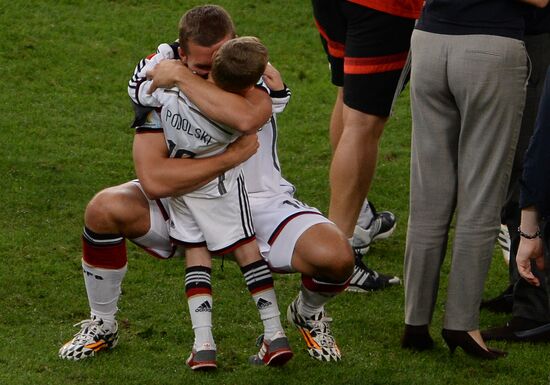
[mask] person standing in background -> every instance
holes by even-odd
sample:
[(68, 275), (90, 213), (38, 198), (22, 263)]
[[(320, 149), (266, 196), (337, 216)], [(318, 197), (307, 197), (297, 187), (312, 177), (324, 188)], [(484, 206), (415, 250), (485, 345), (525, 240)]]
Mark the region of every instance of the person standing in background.
[(516, 256), (520, 240), (518, 229), (520, 225), (521, 210), (519, 204), (520, 177), (522, 173), (524, 156), (534, 129), (539, 104), (544, 87), (547, 69), (550, 65), (550, 6), (542, 9), (537, 9), (526, 18), (525, 44), (532, 64), (532, 68), (527, 88), (526, 101), (520, 134), (516, 151), (506, 203), (502, 211), (502, 223), (506, 224), (510, 235), (510, 254), (509, 273), (510, 283), (504, 292), (495, 298), (482, 302), (482, 307), (491, 311), (512, 313), (512, 318), (504, 325), (482, 331), (482, 335), (485, 340), (529, 341), (534, 342), (545, 341), (550, 342), (550, 333), (540, 328), (545, 325), (550, 326), (550, 308), (548, 288), (544, 285), (534, 286), (521, 279), (517, 269)]
[(549, 1), (449, 0), (427, 0), (411, 41), (411, 100), (413, 125), (411, 159), (410, 209), (404, 265), (405, 291), (405, 327), (401, 343), (402, 347), (418, 350), (430, 349), (434, 346), (429, 330), (436, 300), (442, 263), (445, 257), (451, 222), (455, 214), (455, 230), (442, 336), (452, 352), (459, 346), (468, 354), (483, 359), (495, 359), (507, 353), (486, 347), (479, 330), (479, 310), (483, 289), (500, 223), (500, 211), (504, 203), (523, 112), (528, 74), (528, 59), (523, 41), (525, 12), (531, 9), (526, 3), (544, 7)]
[[(330, 170), (330, 194), (329, 217), (347, 236), (355, 249), (366, 250), (372, 240), (389, 236), (395, 227), (395, 217), (391, 212), (369, 213), (371, 206), (366, 200), (376, 168), (379, 142), (386, 122), (390, 113), (402, 71), (405, 65), (410, 45), (410, 37), (416, 20), (419, 16), (423, 0), (312, 0), (314, 18), (330, 65), (332, 83), (338, 88), (330, 122), (330, 138), (333, 155)], [(359, 254), (348, 291), (367, 291), (371, 280), (375, 276), (379, 287), (401, 283), (398, 278), (378, 274), (365, 266)]]

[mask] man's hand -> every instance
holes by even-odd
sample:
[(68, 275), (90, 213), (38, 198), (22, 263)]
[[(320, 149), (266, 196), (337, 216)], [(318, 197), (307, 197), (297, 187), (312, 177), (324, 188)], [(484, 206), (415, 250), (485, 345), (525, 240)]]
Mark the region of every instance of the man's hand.
[[(535, 260), (537, 268), (541, 271), (544, 269), (544, 251), (542, 239), (538, 237), (531, 239), (521, 237), (516, 259), (519, 275), (534, 286), (539, 286), (541, 281), (532, 273), (531, 266), (531, 260)], [(521, 214), (521, 231), (522, 231), (528, 234), (534, 234), (538, 232), (539, 228), (539, 216), (535, 206), (531, 206), (522, 209)]]
[(255, 154), (259, 147), (259, 144), (257, 134), (250, 134), (241, 136), (227, 147), (225, 153), (229, 156), (234, 157), (235, 163), (239, 164), (245, 161)]
[(170, 88), (175, 86), (177, 81), (183, 76), (192, 74), (190, 70), (179, 60), (163, 60), (146, 73), (147, 79), (152, 80), (152, 82), (147, 93), (151, 94), (158, 88)]
[(539, 286), (541, 281), (532, 273), (531, 266), (531, 260), (535, 260), (537, 268), (542, 271), (544, 267), (543, 243), (541, 238), (530, 239), (522, 238), (519, 245), (518, 251), (516, 256), (516, 260), (518, 271), (522, 278), (523, 278), (531, 284), (535, 286)]

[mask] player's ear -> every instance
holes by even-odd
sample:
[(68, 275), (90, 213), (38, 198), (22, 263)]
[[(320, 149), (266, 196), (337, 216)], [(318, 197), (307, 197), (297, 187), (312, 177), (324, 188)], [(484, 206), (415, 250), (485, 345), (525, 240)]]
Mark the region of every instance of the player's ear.
[(178, 48), (178, 53), (180, 57), (180, 59), (185, 65), (187, 62), (187, 57), (183, 48), (181, 46), (179, 47)]

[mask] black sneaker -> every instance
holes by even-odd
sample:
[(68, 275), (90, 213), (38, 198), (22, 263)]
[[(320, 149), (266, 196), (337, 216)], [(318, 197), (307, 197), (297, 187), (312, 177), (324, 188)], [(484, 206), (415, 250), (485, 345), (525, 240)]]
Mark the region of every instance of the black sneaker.
[(399, 285), (402, 281), (396, 276), (381, 274), (371, 269), (364, 264), (360, 258), (356, 257), (354, 269), (351, 278), (350, 283), (346, 290), (352, 292), (361, 292), (363, 293), (372, 291), (381, 290), (389, 286)]

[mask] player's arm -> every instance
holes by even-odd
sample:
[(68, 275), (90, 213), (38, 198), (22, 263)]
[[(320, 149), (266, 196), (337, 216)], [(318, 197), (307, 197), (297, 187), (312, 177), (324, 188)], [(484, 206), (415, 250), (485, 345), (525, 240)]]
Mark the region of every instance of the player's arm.
[(272, 109), (271, 100), (265, 92), (256, 88), (251, 89), (242, 96), (222, 90), (212, 83), (194, 74), (178, 60), (164, 60), (146, 73), (148, 77), (152, 82), (149, 93), (160, 87), (165, 88), (176, 86), (206, 115), (210, 118), (244, 133), (253, 133), (264, 125), (271, 116)]
[(233, 168), (243, 162), (255, 153), (259, 145), (256, 135), (243, 136), (233, 143), (222, 153), (211, 157), (198, 159), (186, 158), (169, 158), (164, 135), (161, 131), (136, 133), (133, 144), (133, 157), (136, 174), (145, 192), (150, 199), (156, 199), (184, 194), (196, 190), (229, 169)]
[(291, 92), (284, 82), (280, 73), (271, 63), (268, 63), (262, 77), (263, 82), (268, 88), (269, 94), (272, 100), (272, 113), (279, 113), (283, 112), (290, 100)]

